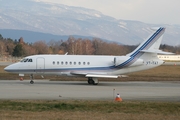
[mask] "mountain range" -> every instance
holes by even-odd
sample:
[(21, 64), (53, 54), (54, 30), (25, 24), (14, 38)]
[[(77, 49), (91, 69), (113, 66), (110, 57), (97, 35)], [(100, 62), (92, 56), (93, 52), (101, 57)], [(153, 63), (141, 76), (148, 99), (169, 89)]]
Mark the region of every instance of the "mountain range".
[[(39, 40), (49, 40), (53, 39), (57, 40), (64, 39), (68, 38), (68, 36), (72, 36), (86, 38), (99, 38), (105, 40), (116, 42), (129, 45), (133, 45), (141, 43), (152, 32), (150, 28), (153, 27), (157, 27), (161, 26), (166, 27), (166, 32), (162, 43), (170, 45), (180, 45), (180, 25), (155, 24), (151, 24), (145, 23), (139, 21), (123, 20), (119, 20), (112, 17), (106, 15), (96, 10), (79, 7), (76, 7), (59, 4), (40, 2), (33, 0), (0, 0), (1, 5), (0, 6), (0, 33), (4, 37), (12, 38), (13, 39), (18, 39), (21, 37), (25, 38), (25, 42), (29, 42), (30, 43)], [(15, 35), (19, 35), (19, 37), (15, 38)], [(29, 35), (24, 33), (29, 32)], [(11, 32), (8, 31), (11, 30)]]

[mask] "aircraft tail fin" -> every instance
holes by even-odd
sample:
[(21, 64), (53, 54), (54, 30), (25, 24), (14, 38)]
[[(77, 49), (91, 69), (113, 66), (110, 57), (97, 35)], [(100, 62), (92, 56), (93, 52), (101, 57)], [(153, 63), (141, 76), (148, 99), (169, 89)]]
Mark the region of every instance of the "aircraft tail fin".
[(143, 42), (132, 52), (128, 54), (127, 55), (127, 56), (132, 57), (137, 57), (140, 53), (145, 52), (158, 53), (160, 50), (159, 49), (162, 39), (163, 35), (165, 31), (165, 28), (163, 27), (161, 27), (157, 29), (148, 39)]

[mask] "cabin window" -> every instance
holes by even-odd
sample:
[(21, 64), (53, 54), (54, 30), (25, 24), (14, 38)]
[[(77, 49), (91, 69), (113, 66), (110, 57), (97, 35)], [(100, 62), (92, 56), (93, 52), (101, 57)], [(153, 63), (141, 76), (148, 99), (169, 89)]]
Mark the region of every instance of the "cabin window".
[(55, 61), (53, 61), (53, 65), (55, 65)]
[(83, 65), (86, 65), (86, 62), (83, 62)]
[(74, 65), (76, 65), (76, 62), (74, 62)]
[(70, 65), (72, 65), (72, 62), (69, 62)]
[(59, 66), (59, 61), (57, 63)]
[(66, 60), (65, 64), (67, 65), (68, 63)]
[(62, 65), (65, 63), (62, 61), (61, 64)]
[(90, 62), (87, 62), (88, 65), (90, 65)]
[(81, 62), (77, 63), (80, 65), (81, 65)]

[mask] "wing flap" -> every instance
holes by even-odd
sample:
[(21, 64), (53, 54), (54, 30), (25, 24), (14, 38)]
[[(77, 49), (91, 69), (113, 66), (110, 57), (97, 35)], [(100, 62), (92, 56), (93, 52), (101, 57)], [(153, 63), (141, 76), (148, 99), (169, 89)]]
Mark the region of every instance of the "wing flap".
[(129, 77), (126, 75), (109, 75), (105, 74), (107, 75), (97, 74), (87, 74), (86, 77), (90, 77), (101, 78), (112, 78), (125, 77)]
[(118, 75), (107, 75), (95, 74), (87, 74), (86, 77), (90, 77), (101, 78), (118, 78)]

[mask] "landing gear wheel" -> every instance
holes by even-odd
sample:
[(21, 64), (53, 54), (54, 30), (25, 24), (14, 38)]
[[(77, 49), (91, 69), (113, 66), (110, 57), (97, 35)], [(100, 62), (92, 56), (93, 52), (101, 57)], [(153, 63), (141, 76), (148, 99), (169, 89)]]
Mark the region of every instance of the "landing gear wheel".
[(31, 82), (30, 80), (30, 84), (34, 84), (33, 78), (33, 74), (31, 74), (30, 76)]
[(88, 78), (88, 84), (98, 85), (98, 83), (99, 83), (97, 78)]
[(94, 82), (92, 78), (88, 78), (88, 84), (94, 84)]
[(31, 79), (30, 84), (34, 84), (34, 81), (32, 80)]
[[(98, 83), (93, 83), (93, 85), (98, 85)], [(93, 82), (94, 82), (94, 81), (93, 80)]]

